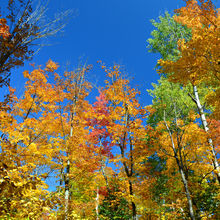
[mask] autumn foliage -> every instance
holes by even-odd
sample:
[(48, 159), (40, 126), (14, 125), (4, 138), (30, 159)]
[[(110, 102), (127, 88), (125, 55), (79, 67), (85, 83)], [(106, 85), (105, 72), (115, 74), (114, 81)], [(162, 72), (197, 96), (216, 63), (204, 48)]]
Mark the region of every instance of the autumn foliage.
[(8, 38), (10, 36), (9, 27), (8, 27), (6, 19), (2, 18), (0, 18), (0, 36), (4, 39)]
[[(99, 60), (97, 65), (105, 76), (103, 86), (96, 89), (92, 87), (93, 83), (88, 80), (92, 65), (81, 65), (70, 71), (62, 71), (59, 64), (50, 59), (45, 65), (40, 66), (32, 65), (32, 70), (24, 71), (23, 75), (26, 80), (23, 95), (18, 97), (15, 89), (9, 87), (9, 95), (0, 104), (0, 219), (146, 219), (219, 219), (220, 196), (219, 189), (220, 180), (219, 159), (220, 126), (219, 119), (219, 42), (219, 12), (211, 1), (201, 1), (188, 0), (185, 7), (176, 10), (173, 18), (166, 14), (165, 18), (160, 18), (160, 23), (153, 22), (158, 29), (153, 33), (154, 38), (149, 41), (153, 52), (159, 52), (162, 58), (158, 62), (158, 71), (163, 74), (148, 92), (152, 99), (152, 104), (148, 106), (141, 105), (141, 93), (132, 83), (119, 65), (108, 66)], [(0, 27), (1, 55), (7, 52), (12, 44), (6, 18), (0, 18)], [(25, 48), (21, 47), (14, 61), (12, 56), (1, 67), (0, 75), (23, 63), (26, 58)], [(177, 25), (179, 38), (173, 43), (165, 42), (173, 33), (167, 34), (164, 28), (167, 23)], [(166, 46), (164, 52), (160, 45), (162, 41)]]

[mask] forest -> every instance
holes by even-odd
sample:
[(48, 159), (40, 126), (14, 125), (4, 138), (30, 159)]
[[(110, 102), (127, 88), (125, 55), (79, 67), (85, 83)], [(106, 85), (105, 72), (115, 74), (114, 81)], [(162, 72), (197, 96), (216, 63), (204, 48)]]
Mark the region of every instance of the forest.
[[(132, 86), (128, 73), (125, 74), (120, 64), (108, 64), (103, 61), (97, 61), (100, 71), (105, 77), (102, 87), (94, 87), (87, 77), (93, 67), (85, 63), (70, 71), (59, 71), (62, 65), (48, 57), (48, 63), (32, 64), (32, 70), (23, 71), (23, 76), (26, 80), (23, 95), (19, 97), (9, 81), (14, 77), (15, 68), (19, 69), (35, 55), (36, 42), (61, 30), (65, 26), (60, 17), (44, 26), (39, 21), (45, 7), (34, 9), (33, 0), (8, 0), (6, 7), (0, 11), (0, 94), (7, 89), (8, 93), (0, 97), (0, 219), (36, 220), (56, 219), (60, 220), (77, 219), (93, 220), (115, 219), (148, 220), (189, 219), (193, 220), (220, 219), (220, 64), (220, 11), (211, 0), (185, 0), (185, 6), (176, 9), (172, 15), (166, 12), (156, 20), (151, 20), (154, 29), (151, 33), (151, 38), (147, 39), (146, 50), (159, 55), (155, 72), (160, 78), (148, 92), (152, 100), (152, 105), (144, 106), (140, 101), (141, 93), (137, 87)], [(94, 89), (98, 95), (91, 101)]]

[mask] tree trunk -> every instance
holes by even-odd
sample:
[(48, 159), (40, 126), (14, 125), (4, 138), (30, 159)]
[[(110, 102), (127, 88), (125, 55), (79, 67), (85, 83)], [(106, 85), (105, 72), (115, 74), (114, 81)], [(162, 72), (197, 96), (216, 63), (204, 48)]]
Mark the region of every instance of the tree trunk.
[(189, 209), (190, 218), (193, 220), (195, 220), (195, 218), (194, 214), (192, 201), (189, 190), (188, 186), (188, 182), (185, 176), (185, 174), (181, 166), (179, 164), (179, 168), (183, 184), (184, 184), (185, 191), (188, 203)]
[[(188, 203), (190, 218), (193, 220), (195, 220), (195, 215), (194, 215), (192, 199), (191, 200), (190, 192), (188, 186), (188, 181), (187, 181), (185, 173), (183, 168), (182, 163), (178, 157), (177, 149), (174, 142), (172, 135), (172, 134), (168, 125), (166, 121), (166, 117), (165, 112), (164, 110), (164, 121), (167, 131), (168, 131), (171, 142), (172, 147), (174, 154), (174, 156), (176, 160), (181, 176), (182, 181), (184, 185), (186, 195)], [(179, 148), (181, 147), (179, 146), (178, 146)]]
[[(134, 193), (133, 192), (133, 188), (131, 180), (129, 178), (133, 176), (134, 170), (133, 165), (134, 167), (133, 156), (133, 146), (132, 141), (130, 135), (130, 131), (128, 134), (126, 130), (124, 133), (124, 136), (120, 145), (120, 142), (119, 144), (121, 152), (121, 154), (123, 161), (125, 158), (125, 152), (126, 138), (129, 134), (130, 157), (130, 168), (125, 161), (122, 162), (123, 166), (124, 166), (125, 172), (128, 178), (129, 186), (129, 193), (133, 198)], [(131, 202), (132, 208), (132, 219), (135, 220), (137, 219), (136, 206), (134, 202), (133, 201)], [(129, 127), (128, 126), (129, 116), (127, 107), (124, 109), (126, 110), (125, 119), (125, 128)]]
[[(193, 89), (195, 98), (193, 100), (196, 104), (199, 112), (203, 127), (206, 132), (208, 132), (209, 129), (207, 121), (204, 113), (203, 106), (201, 105), (198, 93), (197, 87), (195, 86), (193, 86)], [(220, 182), (220, 169), (216, 154), (213, 144), (213, 142), (211, 138), (208, 138), (208, 141), (210, 145), (211, 149), (211, 151), (213, 158), (212, 162), (213, 164), (214, 169), (217, 171), (217, 177), (219, 184)]]
[(69, 189), (69, 176), (70, 166), (70, 162), (68, 158), (67, 164), (65, 178), (65, 220), (69, 219), (68, 218), (69, 210), (69, 194), (70, 196)]
[[(132, 203), (132, 218), (133, 220), (137, 220), (136, 206), (134, 202), (132, 201), (131, 205)], [(129, 192), (132, 197), (133, 195), (133, 190), (132, 183), (129, 179)]]
[[(102, 173), (105, 180), (108, 192), (109, 194), (110, 192), (110, 188), (109, 187), (108, 180), (105, 170), (105, 162), (104, 162), (102, 154), (100, 153), (101, 168)], [(103, 149), (102, 142), (101, 144), (101, 140), (100, 138), (100, 142), (99, 145), (100, 143), (100, 148)]]
[(96, 203), (96, 220), (99, 220), (99, 189), (97, 186), (97, 190)]
[[(69, 158), (67, 160), (67, 164), (65, 178), (65, 220), (69, 219), (68, 218), (69, 210), (69, 201), (70, 197), (69, 186), (69, 182), (70, 166), (70, 162)], [(73, 135), (73, 126), (71, 121), (70, 135), (70, 139)], [(68, 151), (70, 150), (67, 150), (67, 158), (68, 156), (69, 157), (69, 153)], [(74, 115), (72, 112), (72, 119), (70, 120), (73, 120), (73, 115)]]

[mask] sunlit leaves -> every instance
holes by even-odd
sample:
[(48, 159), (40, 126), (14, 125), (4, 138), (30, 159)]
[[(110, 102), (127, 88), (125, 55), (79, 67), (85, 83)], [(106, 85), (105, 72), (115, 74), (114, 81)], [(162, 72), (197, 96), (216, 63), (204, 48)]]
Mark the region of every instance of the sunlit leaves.
[(9, 27), (7, 24), (7, 23), (6, 19), (2, 18), (0, 18), (0, 37), (2, 37), (4, 39), (8, 38), (10, 36)]
[(211, 1), (204, 1), (200, 0), (199, 2), (192, 0), (186, 1), (186, 6), (176, 10), (175, 21), (190, 28), (192, 32), (191, 40), (180, 39), (178, 43), (178, 48), (181, 54), (178, 60), (159, 60), (158, 63), (162, 68), (159, 72), (164, 73), (168, 73), (170, 80), (184, 84), (192, 83), (192, 85), (198, 85), (203, 82), (213, 90), (208, 94), (207, 99), (209, 102), (215, 109), (213, 116), (218, 118), (219, 114), (219, 102), (214, 100), (219, 100), (219, 88), (220, 70), (219, 59), (220, 55), (219, 48), (220, 42), (219, 35), (220, 33), (219, 12)]

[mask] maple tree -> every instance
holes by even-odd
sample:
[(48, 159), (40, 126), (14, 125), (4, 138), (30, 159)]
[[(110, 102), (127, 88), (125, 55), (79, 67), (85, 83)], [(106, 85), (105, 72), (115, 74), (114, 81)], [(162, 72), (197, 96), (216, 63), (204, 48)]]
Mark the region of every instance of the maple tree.
[[(24, 76), (28, 78), (26, 85), (26, 89), (23, 98), (19, 99), (15, 96), (13, 96), (13, 101), (11, 104), (10, 111), (1, 111), (1, 118), (5, 119), (1, 121), (1, 159), (2, 163), (1, 176), (1, 188), (6, 194), (2, 194), (1, 201), (3, 206), (7, 209), (1, 213), (2, 217), (8, 216), (18, 218), (30, 217), (35, 216), (40, 216), (51, 208), (49, 200), (50, 196), (49, 192), (45, 190), (48, 186), (44, 181), (48, 174), (48, 167), (53, 167), (54, 163), (52, 160), (56, 151), (48, 140), (48, 138), (51, 134), (52, 121), (55, 115), (50, 110), (54, 104), (53, 96), (49, 97), (44, 94), (52, 94), (55, 92), (47, 81), (46, 69), (44, 70), (39, 68), (30, 72), (24, 72)], [(39, 159), (33, 163), (33, 157)], [(5, 206), (7, 203), (5, 199), (9, 202), (7, 206)], [(35, 206), (34, 201), (38, 201)]]
[[(89, 135), (89, 143), (92, 147), (93, 145), (95, 155), (97, 155), (96, 160), (97, 163), (100, 168), (100, 171), (104, 179), (105, 185), (105, 193), (106, 195), (110, 193), (110, 187), (107, 173), (106, 172), (106, 164), (108, 161), (108, 159), (113, 158), (113, 154), (111, 152), (112, 144), (111, 135), (108, 131), (108, 126), (111, 126), (111, 120), (109, 116), (110, 114), (107, 106), (107, 102), (106, 98), (103, 93), (99, 91), (100, 93), (99, 97), (96, 97), (97, 101), (93, 104), (93, 107), (90, 112), (90, 116), (88, 120), (89, 129), (91, 129), (91, 131)], [(97, 199), (96, 214), (97, 218), (101, 217), (100, 216), (100, 193), (102, 187), (100, 185), (100, 177), (97, 183), (97, 194), (96, 201)]]
[(105, 71), (108, 77), (108, 80), (106, 80), (106, 85), (103, 91), (106, 97), (110, 104), (109, 108), (111, 120), (113, 121), (114, 125), (108, 129), (112, 135), (113, 142), (120, 150), (120, 154), (117, 161), (123, 163), (123, 170), (125, 177), (127, 181), (126, 185), (128, 185), (128, 197), (131, 202), (132, 210), (132, 218), (137, 220), (137, 211), (134, 186), (135, 186), (135, 171), (136, 167), (135, 156), (135, 150), (136, 146), (140, 146), (144, 145), (145, 128), (143, 125), (143, 119), (147, 110), (141, 107), (138, 101), (137, 96), (139, 92), (129, 86), (129, 80), (124, 78), (123, 77), (119, 65), (115, 65), (111, 68), (107, 68), (103, 63), (102, 67)]
[[(86, 207), (85, 201), (87, 201), (87, 205), (89, 206), (87, 199), (86, 192), (92, 190), (89, 180), (93, 179), (94, 173), (97, 167), (92, 148), (89, 148), (87, 144), (88, 140), (89, 131), (87, 128), (88, 109), (90, 109), (90, 105), (85, 99), (91, 86), (86, 79), (86, 73), (90, 68), (84, 66), (73, 71), (65, 72), (63, 76), (57, 74), (56, 77), (57, 85), (59, 93), (59, 97), (62, 97), (62, 101), (59, 103), (60, 125), (60, 133), (59, 134), (62, 138), (60, 147), (63, 152), (60, 156), (59, 161), (62, 167), (61, 172), (61, 179), (60, 184), (64, 183), (63, 189), (64, 195), (64, 211), (62, 215), (66, 219), (70, 218), (73, 208), (77, 210), (77, 205), (71, 202), (73, 200), (78, 202), (78, 207), (82, 209), (82, 205)], [(83, 193), (85, 194), (85, 200), (81, 198)], [(79, 209), (79, 214), (83, 211)], [(87, 186), (86, 188), (79, 185)], [(81, 199), (77, 201), (77, 197)]]
[(218, 48), (219, 46), (219, 13), (212, 2), (211, 0), (207, 1), (199, 0), (200, 4), (194, 0), (186, 1), (186, 6), (176, 10), (176, 14), (174, 17), (175, 21), (190, 28), (192, 35), (190, 41), (186, 42), (183, 38), (179, 38), (178, 44), (178, 48), (182, 56), (175, 62), (163, 62), (161, 59), (161, 64), (165, 72), (173, 73), (170, 77), (174, 80), (186, 84), (187, 81), (193, 83), (191, 84), (196, 85), (203, 81), (210, 85), (217, 86), (219, 79), (219, 64), (218, 66), (219, 52)]

